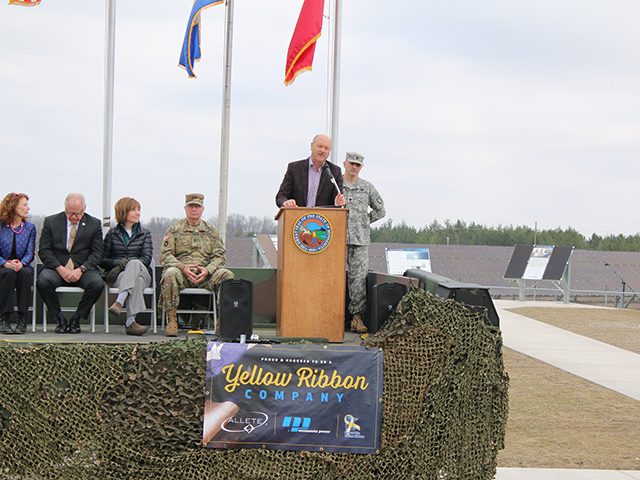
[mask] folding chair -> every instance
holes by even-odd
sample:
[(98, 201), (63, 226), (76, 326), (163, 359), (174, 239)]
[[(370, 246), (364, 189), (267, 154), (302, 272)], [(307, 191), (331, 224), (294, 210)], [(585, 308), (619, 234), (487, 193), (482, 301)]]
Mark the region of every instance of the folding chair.
[[(144, 289), (143, 294), (152, 296), (152, 306), (142, 311), (141, 313), (150, 313), (152, 318), (153, 333), (157, 333), (157, 310), (156, 287), (155, 266), (153, 262), (151, 264), (152, 277), (151, 286)], [(105, 282), (104, 301), (104, 317), (105, 333), (109, 333), (109, 314), (108, 310), (109, 304), (109, 294), (116, 295), (120, 293), (119, 289), (115, 287), (109, 287)], [(125, 306), (122, 311), (126, 311)]]
[[(84, 293), (84, 289), (78, 287), (66, 286), (56, 287), (56, 293)], [(47, 331), (47, 309), (46, 304), (47, 303), (43, 302), (43, 332), (46, 333)], [(95, 333), (95, 303), (91, 308), (91, 320), (90, 318), (91, 333)], [(75, 312), (77, 308), (69, 307), (65, 307), (61, 306), (61, 312)]]
[(38, 266), (36, 261), (34, 257), (33, 277), (32, 290), (32, 306), (30, 307), (32, 314), (32, 333), (36, 333), (36, 311), (37, 291), (36, 284), (37, 280), (37, 276)]
[[(208, 296), (210, 297), (209, 310), (179, 309), (175, 312), (178, 314), (204, 314), (213, 316), (213, 328), (215, 332), (217, 325), (217, 321), (216, 300), (215, 291), (201, 288), (185, 288), (180, 291), (180, 296), (187, 295), (193, 295)], [(166, 322), (166, 312), (163, 304), (162, 311), (162, 317), (161, 326), (164, 330)], [(155, 326), (154, 324), (154, 333), (156, 333)], [(207, 326), (209, 326), (209, 321), (207, 321)]]

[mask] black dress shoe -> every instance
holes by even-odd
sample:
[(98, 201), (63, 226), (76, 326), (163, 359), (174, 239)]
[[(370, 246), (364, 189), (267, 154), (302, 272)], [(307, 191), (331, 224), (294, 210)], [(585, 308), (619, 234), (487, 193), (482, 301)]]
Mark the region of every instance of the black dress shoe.
[(55, 333), (65, 333), (67, 329), (67, 322), (63, 314), (59, 313), (56, 317), (57, 323), (57, 325), (55, 329)]
[(11, 334), (14, 332), (13, 331), (10, 324), (10, 315), (7, 313), (2, 313), (1, 317), (0, 318), (0, 334)]
[(14, 330), (15, 335), (16, 334), (24, 334), (26, 331), (26, 325), (25, 316), (26, 316), (24, 312), (18, 312), (17, 324)]
[(79, 323), (80, 323), (78, 318), (72, 317), (66, 329), (66, 332), (69, 333), (73, 334), (77, 334), (81, 333), (81, 331)]

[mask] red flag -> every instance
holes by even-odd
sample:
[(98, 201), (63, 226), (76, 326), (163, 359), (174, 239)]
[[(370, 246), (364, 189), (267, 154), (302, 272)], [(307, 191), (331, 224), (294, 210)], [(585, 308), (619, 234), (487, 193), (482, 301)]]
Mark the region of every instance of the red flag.
[(41, 0), (9, 0), (9, 5), (15, 4), (13, 5), (30, 6), (36, 6), (40, 4)]
[(289, 85), (294, 81), (298, 74), (312, 69), (312, 66), (316, 43), (321, 34), (323, 16), (324, 0), (305, 0), (302, 7), (288, 50), (285, 72), (286, 70), (284, 84)]

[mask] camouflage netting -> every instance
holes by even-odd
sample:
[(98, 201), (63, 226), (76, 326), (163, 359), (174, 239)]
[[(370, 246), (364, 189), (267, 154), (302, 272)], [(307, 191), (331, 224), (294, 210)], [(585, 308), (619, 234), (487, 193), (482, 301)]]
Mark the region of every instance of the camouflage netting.
[(204, 400), (204, 342), (191, 340), (141, 345), (0, 345), (0, 478), (15, 479), (287, 479), (454, 479), (477, 480), (494, 478), (498, 448), (502, 448), (507, 416), (507, 376), (503, 368), (500, 332), (482, 321), (486, 314), (474, 312), (451, 300), (442, 300), (414, 289), (400, 302), (399, 311), (380, 332), (368, 338), (366, 344), (383, 347), (385, 364), (382, 445), (379, 455), (359, 455), (258, 450), (218, 450), (199, 447)]

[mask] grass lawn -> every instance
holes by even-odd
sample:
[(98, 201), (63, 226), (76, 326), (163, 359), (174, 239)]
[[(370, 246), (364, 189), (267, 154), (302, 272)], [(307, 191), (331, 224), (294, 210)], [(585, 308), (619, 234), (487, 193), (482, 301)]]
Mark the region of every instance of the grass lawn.
[[(510, 377), (509, 410), (506, 439), (506, 448), (499, 453), (498, 462), (501, 467), (537, 467), (640, 470), (640, 402), (595, 384), (528, 356), (505, 348), (504, 353), (505, 366)], [(515, 308), (511, 311), (608, 343), (637, 352), (640, 345), (640, 312), (596, 309), (538, 308)]]

